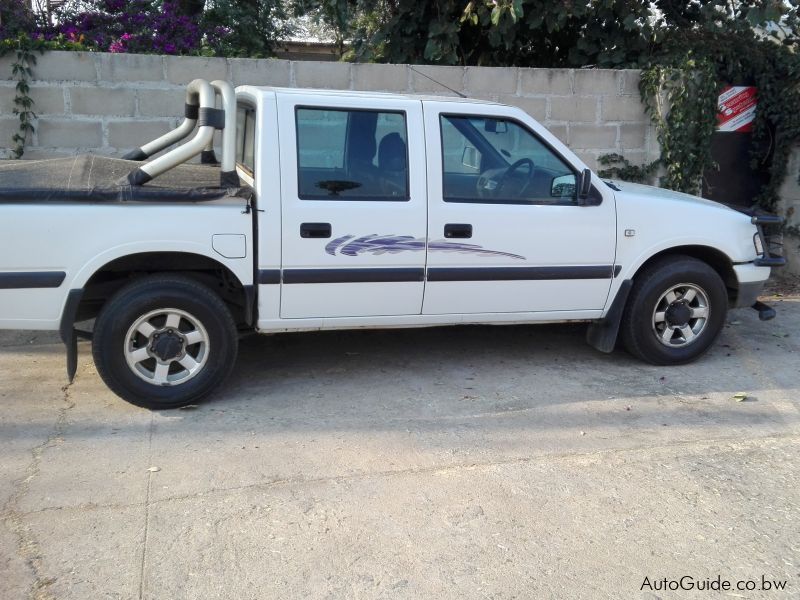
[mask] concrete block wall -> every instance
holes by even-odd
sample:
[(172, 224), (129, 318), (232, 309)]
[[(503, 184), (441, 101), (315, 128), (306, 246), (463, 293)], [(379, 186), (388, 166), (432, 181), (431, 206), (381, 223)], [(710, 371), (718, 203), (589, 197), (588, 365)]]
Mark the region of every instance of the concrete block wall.
[[(638, 96), (638, 70), (589, 70), (385, 65), (262, 59), (235, 59), (94, 53), (49, 52), (39, 57), (33, 71), (32, 92), (37, 115), (36, 130), (26, 148), (25, 159), (66, 156), (85, 151), (118, 156), (151, 140), (177, 125), (182, 119), (185, 85), (195, 78), (224, 79), (240, 84), (455, 95), (425, 75), (465, 95), (518, 106), (542, 123), (570, 147), (592, 168), (597, 168), (597, 157), (615, 151), (637, 165), (657, 159), (659, 152), (656, 136)], [(0, 159), (9, 157), (12, 135), (17, 132), (18, 118), (13, 114), (14, 82), (11, 77), (10, 57), (0, 58)], [(783, 209), (791, 224), (800, 227), (800, 149), (791, 158), (787, 180), (781, 192)], [(800, 275), (800, 240), (787, 236), (785, 240), (791, 271)]]
[[(794, 231), (800, 231), (800, 148), (795, 148), (790, 156), (787, 168), (787, 176), (780, 190), (780, 201), (779, 212), (786, 216), (787, 224), (791, 226)], [(785, 235), (783, 240), (784, 246), (784, 254), (787, 258), (788, 266), (787, 271), (800, 276), (800, 238), (792, 235)]]
[[(93, 53), (50, 52), (40, 57), (33, 70), (32, 93), (38, 118), (35, 131), (24, 155), (28, 158), (69, 155), (81, 150), (117, 156), (146, 142), (178, 124), (183, 112), (184, 85), (196, 77), (231, 80), (235, 85), (245, 84), (454, 95), (419, 72), (424, 73), (453, 89), (471, 96), (519, 106), (538, 119), (595, 169), (597, 156), (611, 152), (623, 153), (636, 164), (658, 157), (657, 141), (638, 97), (638, 71), (419, 66), (362, 64), (250, 59), (234, 59)], [(9, 58), (0, 59), (0, 155), (7, 154), (18, 119), (12, 114), (14, 91)]]

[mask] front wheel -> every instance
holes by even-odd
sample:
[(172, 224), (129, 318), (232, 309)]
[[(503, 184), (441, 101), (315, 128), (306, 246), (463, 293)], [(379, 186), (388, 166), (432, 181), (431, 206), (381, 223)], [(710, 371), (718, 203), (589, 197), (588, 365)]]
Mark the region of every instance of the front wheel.
[(111, 390), (124, 399), (136, 405), (153, 409), (175, 408), (198, 402), (223, 383), (233, 369), (237, 353), (237, 330), (229, 310), (222, 300), (208, 288), (187, 277), (176, 275), (154, 275), (134, 282), (121, 289), (103, 308), (95, 323), (92, 348), (95, 365), (101, 377)]
[(704, 262), (687, 256), (669, 256), (652, 264), (636, 277), (623, 317), (621, 326), (622, 342), (630, 353), (645, 361), (659, 365), (683, 364), (692, 361), (707, 351), (722, 329), (727, 311), (728, 298), (725, 285), (717, 272)]

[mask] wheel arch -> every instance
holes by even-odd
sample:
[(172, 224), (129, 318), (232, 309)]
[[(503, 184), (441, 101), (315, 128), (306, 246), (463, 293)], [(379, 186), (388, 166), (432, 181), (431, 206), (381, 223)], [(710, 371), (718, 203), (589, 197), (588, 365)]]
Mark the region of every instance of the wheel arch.
[(590, 325), (587, 331), (587, 342), (601, 352), (611, 352), (615, 347), (623, 314), (628, 303), (628, 295), (637, 276), (649, 266), (670, 256), (688, 256), (699, 260), (707, 264), (719, 274), (727, 290), (729, 307), (736, 303), (738, 282), (733, 266), (733, 262), (727, 254), (714, 247), (698, 244), (687, 244), (665, 248), (651, 254), (639, 262), (637, 266), (629, 271), (610, 297), (609, 304), (604, 317)]
[(640, 263), (627, 278), (633, 279), (651, 265), (669, 256), (688, 256), (704, 262), (717, 272), (727, 288), (729, 303), (735, 303), (738, 285), (733, 261), (726, 253), (714, 247), (699, 244), (687, 245), (675, 246), (661, 250), (651, 255)]
[(76, 308), (75, 321), (93, 318), (112, 295), (123, 286), (141, 277), (157, 273), (180, 273), (196, 280), (217, 292), (230, 308), (237, 322), (251, 325), (254, 321), (254, 285), (244, 280), (232, 269), (221, 261), (204, 253), (181, 250), (153, 251), (144, 250), (115, 256), (95, 265), (90, 272), (86, 267), (74, 278), (72, 288), (82, 290), (82, 296)]
[(222, 385), (233, 369), (237, 355), (238, 335), (236, 324), (223, 299), (211, 289), (184, 272), (174, 273), (161, 271), (132, 281), (112, 297), (99, 315), (93, 329), (91, 349), (97, 372), (112, 392), (127, 401), (146, 408), (157, 409), (174, 408), (197, 402)]

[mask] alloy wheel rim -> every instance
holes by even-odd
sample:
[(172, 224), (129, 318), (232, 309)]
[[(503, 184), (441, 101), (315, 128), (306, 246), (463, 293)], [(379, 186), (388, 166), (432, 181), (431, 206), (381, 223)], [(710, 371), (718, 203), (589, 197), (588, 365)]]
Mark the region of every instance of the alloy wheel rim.
[(203, 370), (207, 363), (210, 346), (208, 333), (199, 320), (191, 314), (179, 309), (167, 308), (151, 311), (136, 319), (127, 332), (124, 342), (124, 353), (128, 366), (135, 375), (150, 384), (160, 386), (173, 386), (182, 384), (197, 376)]
[(671, 287), (662, 294), (656, 303), (652, 317), (652, 331), (662, 345), (672, 348), (685, 347), (696, 342), (707, 326), (710, 313), (710, 307), (707, 293), (697, 284), (682, 283)]

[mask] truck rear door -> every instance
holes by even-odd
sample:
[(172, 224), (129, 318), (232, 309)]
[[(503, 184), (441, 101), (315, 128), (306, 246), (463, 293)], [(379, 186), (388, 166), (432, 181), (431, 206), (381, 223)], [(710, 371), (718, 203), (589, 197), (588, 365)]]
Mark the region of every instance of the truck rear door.
[(280, 318), (324, 318), (420, 314), (422, 308), (427, 229), (424, 136), (421, 102), (409, 99), (279, 92), (277, 102), (280, 137), (282, 244)]

